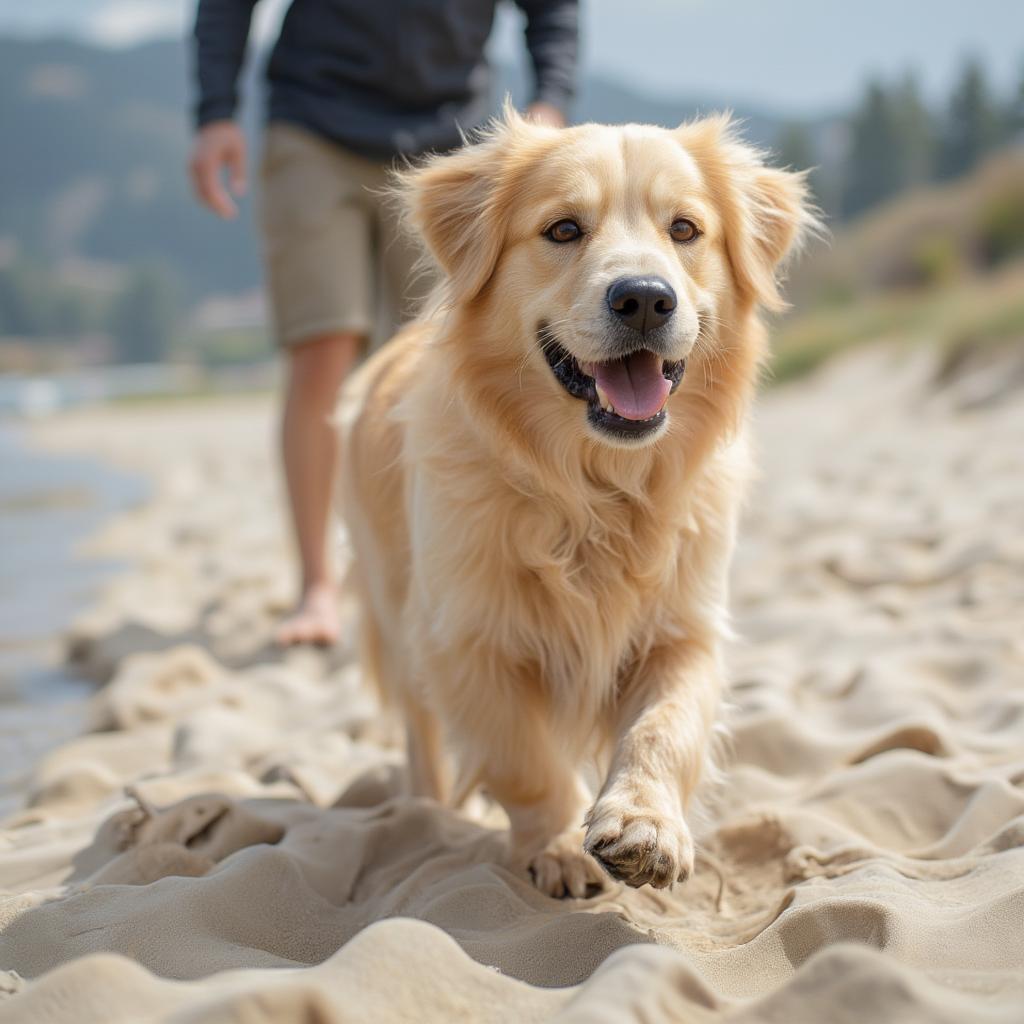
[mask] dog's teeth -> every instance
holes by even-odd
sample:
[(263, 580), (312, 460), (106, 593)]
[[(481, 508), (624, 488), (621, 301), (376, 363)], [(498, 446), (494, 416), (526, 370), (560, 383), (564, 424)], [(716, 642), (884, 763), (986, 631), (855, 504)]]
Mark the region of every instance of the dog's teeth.
[(595, 385), (598, 401), (600, 406), (605, 412), (614, 413), (614, 407), (611, 401), (600, 385), (595, 383)]

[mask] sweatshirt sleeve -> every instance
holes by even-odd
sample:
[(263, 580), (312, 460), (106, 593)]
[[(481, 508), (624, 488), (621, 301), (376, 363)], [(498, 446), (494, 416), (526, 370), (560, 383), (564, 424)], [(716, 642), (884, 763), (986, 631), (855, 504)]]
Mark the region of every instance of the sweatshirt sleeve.
[(237, 82), (244, 59), (253, 9), (257, 0), (199, 0), (194, 31), (195, 51), (195, 71), (198, 88), (195, 115), (196, 126), (201, 126), (211, 121), (233, 117), (238, 99)]
[(578, 0), (516, 0), (517, 4), (524, 12), (527, 18), (526, 41), (535, 71), (536, 84), (533, 101), (550, 103), (565, 115), (575, 94), (576, 72), (578, 49)]

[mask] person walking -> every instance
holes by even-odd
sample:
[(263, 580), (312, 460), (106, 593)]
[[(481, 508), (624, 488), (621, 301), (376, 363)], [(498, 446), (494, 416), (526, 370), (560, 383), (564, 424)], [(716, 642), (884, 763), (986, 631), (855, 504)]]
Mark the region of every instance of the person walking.
[[(409, 303), (417, 298), (411, 276), (416, 253), (380, 194), (394, 160), (458, 147), (463, 133), (484, 122), (491, 108), (486, 50), (497, 0), (292, 0), (268, 63), (269, 97), (260, 176), (260, 221), (265, 273), (275, 337), (288, 359), (281, 436), (284, 473), (301, 570), (301, 590), (296, 610), (278, 627), (279, 643), (333, 644), (338, 637), (337, 594), (327, 539), (339, 444), (329, 420), (341, 385), (363, 351), (388, 340), (409, 312)], [(236, 121), (238, 83), (256, 0), (199, 0), (194, 33), (198, 96), (190, 173), (197, 198), (223, 219), (237, 217), (236, 199), (246, 192), (248, 176), (246, 141)], [(563, 126), (574, 89), (578, 39), (577, 0), (516, 0), (526, 18), (525, 35), (535, 74), (534, 95), (526, 116), (550, 125)]]

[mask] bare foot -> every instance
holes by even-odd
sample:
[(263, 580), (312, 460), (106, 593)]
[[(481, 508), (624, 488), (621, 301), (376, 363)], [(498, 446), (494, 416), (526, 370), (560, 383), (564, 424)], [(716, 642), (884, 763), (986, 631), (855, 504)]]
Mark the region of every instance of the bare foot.
[(311, 586), (303, 594), (296, 611), (281, 623), (276, 634), (277, 645), (285, 647), (303, 644), (310, 644), (318, 646), (332, 646), (337, 642), (339, 635), (338, 608), (337, 596), (333, 584), (325, 583)]

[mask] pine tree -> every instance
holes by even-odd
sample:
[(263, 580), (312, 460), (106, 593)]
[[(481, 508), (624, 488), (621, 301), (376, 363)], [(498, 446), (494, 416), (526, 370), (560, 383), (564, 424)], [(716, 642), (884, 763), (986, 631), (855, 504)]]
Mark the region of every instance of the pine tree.
[(807, 182), (815, 203), (829, 216), (838, 214), (839, 201), (835, 169), (830, 173), (820, 167), (814, 139), (806, 123), (793, 121), (782, 126), (775, 148), (775, 162), (777, 166), (798, 171), (808, 171)]
[(781, 167), (797, 170), (806, 170), (816, 163), (813, 144), (807, 128), (803, 123), (794, 121), (785, 124), (781, 130), (777, 146), (777, 164)]
[(1008, 141), (1024, 144), (1024, 61), (1022, 61), (1020, 77), (1015, 93), (1011, 97), (1005, 116), (1006, 133)]
[(932, 117), (921, 97), (918, 80), (912, 72), (907, 74), (894, 91), (892, 100), (894, 121), (899, 138), (899, 188), (907, 188), (921, 184), (933, 178), (936, 155), (935, 151), (936, 141)]
[(971, 59), (966, 63), (949, 102), (948, 114), (943, 128), (940, 150), (939, 175), (945, 179), (957, 177), (972, 169), (983, 156), (999, 143), (1001, 134), (999, 113), (991, 97), (983, 68), (977, 59)]
[(134, 272), (114, 304), (111, 319), (111, 330), (114, 338), (116, 362), (125, 363), (142, 363), (159, 362), (167, 356), (177, 323), (178, 307), (175, 287), (166, 272), (150, 267), (144, 267)]
[(7, 334), (29, 337), (42, 338), (49, 334), (52, 319), (45, 274), (41, 269), (19, 260), (15, 260), (0, 269), (0, 335)]
[(842, 212), (845, 217), (853, 216), (894, 194), (899, 189), (902, 179), (901, 139), (893, 101), (880, 81), (872, 81), (868, 85), (861, 103), (850, 124), (850, 139), (842, 201)]

